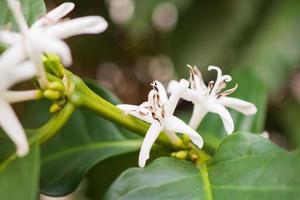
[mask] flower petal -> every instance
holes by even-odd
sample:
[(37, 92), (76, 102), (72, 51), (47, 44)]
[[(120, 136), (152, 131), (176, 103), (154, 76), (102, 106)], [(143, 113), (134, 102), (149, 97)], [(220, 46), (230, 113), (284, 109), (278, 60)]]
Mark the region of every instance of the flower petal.
[(148, 160), (151, 148), (155, 141), (159, 135), (162, 129), (158, 121), (154, 121), (151, 125), (143, 141), (143, 142), (139, 155), (139, 162), (138, 162), (140, 167), (144, 167), (147, 160)]
[(204, 93), (207, 91), (207, 88), (203, 80), (202, 75), (200, 71), (196, 66), (192, 67), (191, 65), (187, 65), (190, 69), (190, 77), (191, 89), (196, 90), (199, 92)]
[[(182, 98), (187, 101), (196, 101), (197, 97), (199, 94), (196, 92), (190, 89), (186, 89), (186, 91), (181, 94), (181, 98)], [(167, 91), (171, 94), (173, 92), (174, 92), (179, 85), (179, 82), (174, 80), (171, 80), (168, 85)]]
[(8, 5), (12, 13), (20, 31), (24, 33), (28, 30), (28, 26), (22, 11), (21, 3), (17, 0), (7, 0)]
[(174, 112), (179, 100), (182, 96), (184, 92), (188, 89), (189, 83), (187, 80), (183, 79), (181, 79), (176, 88), (177, 89), (174, 89), (170, 96), (168, 101), (165, 105), (165, 109), (167, 114), (172, 115), (173, 115)]
[(52, 37), (46, 37), (42, 36), (39, 34), (34, 34), (34, 36), (35, 37), (31, 38), (32, 42), (37, 49), (41, 52), (44, 53), (49, 53), (58, 54), (60, 57), (62, 61), (65, 66), (70, 66), (72, 63), (72, 59), (70, 50), (67, 44), (63, 41), (59, 39)]
[(2, 96), (7, 102), (12, 103), (22, 102), (24, 101), (33, 100), (38, 98), (38, 94), (39, 90), (28, 90), (24, 91), (6, 91), (2, 92)]
[(53, 24), (58, 22), (58, 21), (69, 13), (74, 9), (75, 5), (74, 3), (70, 2), (66, 2), (62, 4), (55, 8), (49, 12), (43, 17), (36, 21), (31, 27), (32, 28), (38, 28), (42, 26), (45, 26)]
[(0, 32), (0, 42), (5, 44), (7, 45), (11, 45), (15, 44), (20, 41), (21, 37), (21, 35), (19, 33), (3, 30), (1, 31)]
[(125, 112), (124, 114), (126, 115), (129, 114), (148, 123), (152, 123), (153, 121), (153, 119), (150, 112), (148, 112), (148, 110), (140, 106), (125, 104), (120, 104), (115, 107), (117, 107)]
[(166, 119), (165, 118), (164, 125), (166, 130), (173, 132), (187, 134), (195, 145), (196, 145), (200, 148), (204, 147), (203, 146), (203, 140), (201, 136), (193, 129), (186, 124), (180, 119), (174, 116), (171, 116)]
[(33, 77), (36, 73), (36, 68), (30, 61), (26, 61), (28, 62), (25, 62), (16, 67), (6, 71), (1, 71), (0, 76), (1, 74), (0, 83), (0, 90), (5, 90), (9, 88), (15, 84), (29, 79)]
[(231, 97), (222, 97), (218, 99), (218, 100), (221, 104), (227, 107), (232, 108), (246, 115), (251, 115), (256, 113), (257, 111), (257, 109), (255, 105), (249, 102), (235, 98)]
[(28, 144), (26, 136), (24, 131), (14, 112), (11, 107), (7, 102), (0, 98), (0, 111), (1, 109), (0, 116), (0, 125), (6, 133), (12, 140), (15, 144), (17, 149), (17, 155), (21, 157), (27, 154), (28, 152)]
[(26, 53), (22, 45), (21, 44), (17, 44), (12, 46), (2, 53), (0, 57), (0, 71), (2, 74), (3, 70), (10, 70), (10, 69), (26, 59)]
[(57, 24), (49, 27), (49, 28), (45, 31), (52, 36), (62, 38), (62, 39), (81, 34), (97, 34), (102, 32), (106, 29), (108, 25), (105, 19), (99, 16), (89, 16), (87, 17), (82, 17), (63, 22)]
[(222, 105), (219, 103), (215, 101), (209, 102), (208, 100), (207, 105), (207, 109), (210, 113), (211, 112), (218, 114), (220, 116), (224, 126), (227, 133), (230, 134), (233, 132), (234, 128), (234, 124), (231, 116), (227, 109)]
[(192, 116), (189, 123), (189, 126), (195, 130), (196, 130), (204, 117), (207, 113), (207, 112), (206, 108), (201, 105), (202, 104), (195, 103), (194, 106)]
[(159, 98), (161, 105), (165, 104), (168, 100), (167, 93), (165, 89), (165, 88), (162, 83), (156, 80), (156, 81), (153, 82), (153, 84), (151, 84), (155, 89), (158, 92), (160, 99)]

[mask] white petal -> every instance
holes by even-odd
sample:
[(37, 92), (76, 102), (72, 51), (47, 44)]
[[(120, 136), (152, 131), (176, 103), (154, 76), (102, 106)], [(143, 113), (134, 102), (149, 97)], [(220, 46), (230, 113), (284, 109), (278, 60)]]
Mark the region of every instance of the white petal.
[(207, 112), (206, 108), (201, 105), (202, 104), (195, 103), (194, 106), (192, 116), (190, 120), (189, 125), (190, 127), (196, 130), (204, 117), (207, 113)]
[(28, 144), (26, 136), (24, 131), (14, 112), (8, 103), (4, 101), (4, 100), (0, 98), (0, 125), (6, 133), (11, 139), (15, 144), (17, 149), (17, 155), (19, 156), (23, 156), (27, 154), (28, 152)]
[(9, 70), (13, 67), (17, 65), (21, 62), (25, 60), (26, 56), (26, 54), (25, 50), (21, 44), (17, 44), (12, 46), (2, 53), (0, 57), (0, 71), (2, 74), (3, 70)]
[(27, 24), (24, 16), (22, 10), (21, 3), (17, 0), (7, 0), (8, 5), (12, 12), (14, 16), (16, 22), (21, 32), (25, 33), (28, 29), (28, 25)]
[(147, 160), (148, 160), (150, 153), (151, 148), (155, 141), (159, 135), (162, 129), (158, 121), (154, 121), (151, 125), (148, 131), (147, 132), (142, 145), (139, 155), (139, 165), (140, 167), (144, 167)]
[(36, 33), (32, 39), (31, 37), (31, 39), (34, 44), (35, 48), (37, 48), (40, 52), (45, 53), (50, 53), (57, 54), (59, 55), (61, 59), (63, 64), (66, 66), (70, 66), (72, 63), (72, 59), (70, 50), (67, 44), (63, 41), (59, 39), (52, 37), (42, 37), (41, 35), (37, 34)]
[(255, 105), (249, 102), (235, 98), (231, 97), (222, 97), (218, 99), (218, 100), (221, 104), (227, 107), (232, 108), (246, 115), (251, 115), (256, 113), (257, 111), (257, 109)]
[(177, 89), (174, 89), (170, 96), (168, 101), (165, 106), (166, 113), (170, 115), (173, 115), (174, 112), (179, 100), (182, 96), (183, 94), (187, 89), (189, 85), (189, 82), (187, 80), (183, 79), (181, 79), (179, 83), (176, 88)]
[[(188, 88), (189, 89), (185, 89), (187, 90), (181, 94), (181, 98), (187, 101), (197, 101), (199, 94), (199, 93)], [(174, 80), (171, 80), (168, 85), (167, 91), (171, 94), (173, 92), (174, 92), (179, 85), (179, 82)]]
[(38, 28), (38, 27), (50, 25), (56, 23), (62, 18), (72, 11), (74, 8), (75, 4), (70, 2), (65, 2), (49, 12), (43, 17), (36, 21), (31, 27), (32, 28)]
[(167, 93), (165, 89), (165, 88), (162, 83), (156, 80), (156, 81), (153, 82), (152, 86), (155, 87), (158, 91), (160, 98), (160, 102), (162, 105), (166, 103), (168, 100)]
[(12, 103), (22, 102), (24, 101), (33, 100), (38, 98), (38, 90), (27, 90), (25, 91), (6, 91), (2, 92), (2, 96), (7, 102)]
[(203, 146), (203, 140), (201, 136), (193, 129), (186, 124), (180, 119), (174, 116), (169, 116), (171, 117), (166, 118), (164, 122), (165, 129), (169, 131), (178, 133), (187, 134), (195, 145), (196, 145), (200, 148), (204, 147)]
[(0, 32), (0, 42), (5, 44), (7, 45), (11, 45), (15, 44), (21, 40), (21, 35), (19, 33), (8, 31), (3, 30), (1, 31)]
[[(153, 119), (150, 112), (148, 112), (148, 110), (139, 106), (126, 104), (120, 104), (115, 107), (117, 107), (125, 112), (124, 114), (126, 115), (129, 114), (148, 123), (152, 123), (153, 121)], [(143, 113), (146, 115), (141, 115), (139, 112), (139, 111)]]
[(215, 101), (208, 101), (207, 104), (207, 109), (210, 113), (211, 112), (218, 114), (221, 118), (224, 126), (227, 133), (230, 134), (234, 131), (234, 124), (231, 116), (227, 109), (222, 105), (219, 103)]
[(36, 75), (36, 67), (29, 61), (27, 61), (13, 68), (9, 71), (4, 74), (1, 74), (0, 85), (1, 83), (0, 88), (3, 89), (7, 89), (14, 85), (14, 84), (31, 79), (33, 77)]
[(193, 90), (197, 90), (199, 92), (205, 93), (207, 90), (207, 88), (203, 80), (202, 75), (200, 71), (196, 66), (192, 67), (191, 65), (187, 65), (190, 69), (190, 79), (191, 87)]
[(176, 88), (179, 83), (179, 82), (175, 80), (171, 80), (168, 85), (167, 87), (167, 91), (168, 93), (172, 93)]
[(62, 38), (62, 39), (81, 34), (97, 34), (102, 32), (106, 29), (108, 25), (105, 19), (99, 16), (89, 16), (87, 17), (82, 17), (63, 22), (57, 24), (49, 27), (48, 29), (47, 27), (47, 33), (55, 37), (57, 37)]

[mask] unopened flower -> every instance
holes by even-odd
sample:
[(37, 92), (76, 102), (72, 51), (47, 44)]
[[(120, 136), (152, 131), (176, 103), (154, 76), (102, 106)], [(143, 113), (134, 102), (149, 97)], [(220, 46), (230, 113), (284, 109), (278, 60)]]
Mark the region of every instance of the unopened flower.
[(161, 131), (164, 131), (173, 143), (176, 143), (179, 139), (175, 133), (180, 133), (187, 134), (195, 145), (197, 145), (200, 149), (203, 145), (203, 141), (200, 135), (194, 130), (181, 120), (173, 115), (174, 112), (181, 95), (188, 87), (189, 83), (185, 80), (181, 80), (176, 87), (172, 92), (169, 98), (163, 85), (158, 81), (154, 81), (152, 85), (153, 89), (149, 93), (148, 97), (148, 101), (143, 103), (139, 106), (123, 104), (116, 106), (124, 111), (134, 116), (151, 124), (151, 125), (145, 137), (140, 151), (139, 158), (139, 166), (144, 167), (147, 159), (149, 158), (150, 149), (159, 135)]
[[(208, 70), (217, 70), (217, 77), (216, 81), (210, 81), (207, 87), (202, 78), (200, 71), (195, 67), (188, 66), (190, 69), (190, 88), (184, 92), (182, 96), (184, 100), (192, 101), (194, 105), (193, 113), (189, 124), (192, 128), (197, 129), (204, 116), (209, 112), (218, 114), (221, 118), (227, 133), (230, 134), (234, 131), (234, 124), (231, 116), (229, 112), (226, 107), (232, 108), (246, 115), (251, 115), (256, 113), (257, 109), (255, 105), (251, 103), (232, 97), (227, 97), (237, 89), (237, 84), (234, 88), (224, 91), (222, 90), (226, 87), (226, 83), (232, 80), (231, 76), (227, 75), (222, 75), (222, 71), (219, 67), (211, 66), (208, 67)], [(168, 88), (168, 92), (172, 92), (178, 83), (179, 82), (174, 81), (170, 81)]]
[(25, 133), (21, 125), (10, 104), (12, 103), (34, 99), (38, 98), (39, 91), (35, 90), (23, 91), (9, 91), (8, 89), (15, 84), (19, 82), (27, 80), (33, 77), (36, 73), (36, 69), (31, 62), (25, 62), (18, 66), (9, 67), (5, 67), (1, 66), (0, 69), (0, 125), (1, 127), (15, 144), (16, 146), (18, 156), (23, 156), (27, 154), (28, 150), (28, 144)]
[(70, 20), (60, 20), (65, 16), (74, 8), (74, 3), (64, 3), (48, 13), (43, 17), (35, 22), (30, 28), (27, 24), (23, 14), (20, 2), (17, 0), (7, 0), (8, 5), (12, 12), (20, 32), (19, 33), (5, 30), (0, 31), (0, 42), (4, 43), (12, 46), (4, 52), (0, 58), (0, 66), (10, 66), (19, 65), (26, 61), (30, 61), (37, 67), (38, 79), (43, 89), (47, 86), (47, 80), (42, 61), (42, 54), (47, 53), (58, 54), (61, 58), (63, 64), (67, 66), (71, 65), (72, 61), (70, 50), (66, 43), (60, 39), (62, 39), (79, 34), (94, 34), (102, 32), (107, 28), (107, 23), (101, 16), (94, 16), (82, 17)]

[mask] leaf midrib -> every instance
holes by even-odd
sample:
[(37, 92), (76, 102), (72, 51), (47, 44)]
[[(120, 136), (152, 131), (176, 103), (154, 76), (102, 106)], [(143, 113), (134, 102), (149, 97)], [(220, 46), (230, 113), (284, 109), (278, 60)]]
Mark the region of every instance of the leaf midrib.
[(99, 149), (109, 147), (116, 147), (120, 148), (125, 147), (133, 147), (139, 148), (139, 147), (141, 144), (141, 140), (125, 140), (127, 141), (122, 140), (120, 141), (111, 141), (105, 142), (89, 143), (84, 145), (76, 146), (69, 148), (66, 150), (60, 151), (49, 155), (44, 158), (42, 162), (43, 165), (48, 162), (58, 159), (61, 157), (81, 151), (96, 149)]

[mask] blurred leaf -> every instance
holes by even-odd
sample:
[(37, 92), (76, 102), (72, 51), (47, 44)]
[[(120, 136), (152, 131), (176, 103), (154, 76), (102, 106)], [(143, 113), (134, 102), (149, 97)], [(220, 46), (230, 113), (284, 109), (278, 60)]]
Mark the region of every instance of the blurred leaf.
[[(267, 99), (267, 95), (266, 88), (253, 72), (250, 70), (242, 70), (237, 69), (232, 73), (233, 81), (226, 88), (230, 88), (237, 84), (238, 84), (238, 88), (236, 92), (231, 95), (232, 96), (243, 100), (248, 101), (256, 105), (258, 112), (254, 115), (250, 116), (246, 116), (234, 110), (230, 110), (231, 115), (233, 119), (235, 126), (235, 131), (245, 131), (249, 132), (260, 133), (263, 131), (266, 113)], [(198, 129), (198, 131), (205, 139), (205, 144), (207, 148), (211, 150), (215, 148), (216, 150), (223, 138), (227, 136), (223, 125), (220, 118), (215, 114), (209, 113), (204, 119)]]
[[(88, 111), (84, 110), (79, 110), (74, 112), (74, 113), (67, 123), (59, 133), (42, 146), (42, 166), (40, 186), (43, 193), (50, 195), (59, 196), (67, 194), (73, 191), (79, 184), (81, 180), (88, 170), (101, 161), (110, 157), (134, 151), (139, 149), (141, 142), (136, 135), (128, 131), (119, 128), (112, 123), (99, 117)], [(105, 89), (90, 83), (91, 88), (102, 97), (114, 103), (118, 101)], [(36, 112), (49, 109), (44, 105), (40, 108), (33, 106), (34, 110), (29, 111), (26, 116), (32, 116), (41, 117)]]
[[(35, 20), (42, 16), (46, 11), (45, 5), (43, 0), (22, 0), (21, 2), (23, 11), (28, 24), (32, 24)], [(15, 24), (15, 23), (12, 17), (10, 10), (9, 10), (7, 5), (6, 0), (0, 0), (0, 28), (4, 27), (9, 24), (7, 23), (11, 23)]]
[(201, 165), (200, 170), (189, 162), (177, 160), (172, 158), (161, 158), (154, 161), (145, 168), (132, 168), (123, 172), (107, 192), (105, 200), (128, 199), (132, 200), (139, 199), (162, 199), (166, 200), (187, 199), (206, 199), (210, 200), (214, 199), (231, 200), (269, 199), (280, 200), (286, 199), (291, 200), (298, 199), (300, 194), (300, 180), (294, 175), (298, 173), (300, 165), (299, 152), (288, 153), (274, 145), (269, 141), (259, 136), (247, 133), (238, 133), (226, 138), (213, 158), (213, 159), (206, 164)]
[(299, 124), (300, 119), (299, 112), (300, 114), (300, 109), (299, 102), (291, 101), (286, 101), (278, 107), (277, 107), (273, 109), (273, 122), (278, 125), (279, 125), (282, 130), (282, 131), (286, 136), (288, 140), (288, 142), (292, 148), (299, 147), (300, 145), (300, 122)]
[(300, 58), (300, 40), (298, 39), (300, 34), (300, 22), (299, 24), (300, 16), (300, 2), (297, 0), (288, 0), (284, 1), (275, 1), (271, 8), (270, 13), (267, 18), (262, 20), (260, 29), (243, 54), (239, 62), (238, 66), (246, 66), (251, 68), (264, 82), (270, 90), (274, 90), (282, 85), (286, 80), (290, 74), (292, 69), (293, 69), (299, 64)]
[(22, 158), (18, 158), (10, 163), (5, 168), (0, 170), (0, 195), (1, 199), (10, 200), (36, 200), (38, 195), (39, 171), (40, 165), (39, 154), (39, 150), (38, 145), (32, 145), (29, 153), (26, 157)]
[(174, 62), (179, 75), (185, 75), (189, 72), (185, 69), (186, 64), (198, 65), (203, 69), (212, 64), (215, 65), (224, 66), (236, 58), (234, 54), (236, 43), (244, 39), (245, 32), (252, 27), (258, 17), (260, 12), (266, 1), (259, 0), (245, 1), (232, 0), (204, 1), (195, 0), (189, 11), (179, 16), (178, 26), (176, 27), (175, 31), (171, 33), (169, 44), (167, 50)]

